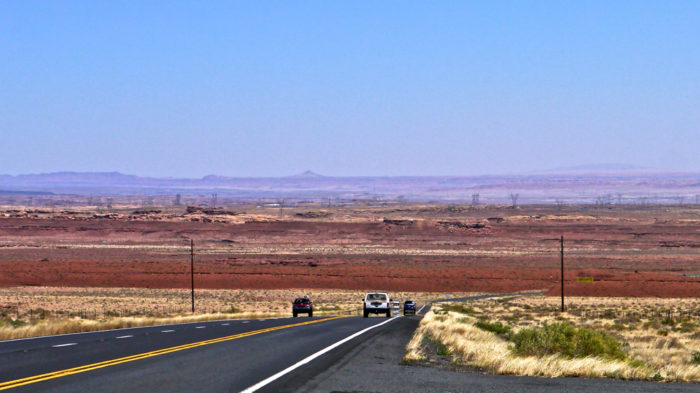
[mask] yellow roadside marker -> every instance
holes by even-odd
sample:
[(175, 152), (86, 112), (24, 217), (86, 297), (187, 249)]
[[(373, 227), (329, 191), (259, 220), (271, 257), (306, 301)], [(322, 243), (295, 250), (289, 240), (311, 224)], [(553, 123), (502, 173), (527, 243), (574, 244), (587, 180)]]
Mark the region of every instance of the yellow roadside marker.
[(313, 324), (347, 317), (341, 316), (286, 325), (272, 327), (223, 337), (186, 344), (143, 353), (109, 360), (57, 371), (47, 373), (0, 383), (0, 390), (4, 390), (43, 381), (71, 375), (128, 362), (161, 355), (197, 347), (222, 342), (288, 328)]

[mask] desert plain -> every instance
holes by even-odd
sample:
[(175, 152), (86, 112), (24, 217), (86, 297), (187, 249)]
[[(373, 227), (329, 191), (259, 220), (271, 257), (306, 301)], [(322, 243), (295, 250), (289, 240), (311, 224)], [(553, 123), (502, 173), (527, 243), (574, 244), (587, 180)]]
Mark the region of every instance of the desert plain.
[(477, 292), (500, 293), (540, 290), (552, 296), (560, 293), (560, 237), (564, 237), (566, 294), (571, 296), (696, 298), (700, 292), (700, 205), (535, 205), (511, 206), (414, 203), (351, 203), (332, 207), (316, 202), (289, 207), (247, 204), (223, 208), (172, 206), (144, 206), (117, 205), (109, 209), (86, 206), (52, 208), (0, 206), (0, 287), (28, 286), (190, 288), (190, 239), (195, 245), (194, 287), (201, 289), (283, 289), (298, 288), (432, 292)]

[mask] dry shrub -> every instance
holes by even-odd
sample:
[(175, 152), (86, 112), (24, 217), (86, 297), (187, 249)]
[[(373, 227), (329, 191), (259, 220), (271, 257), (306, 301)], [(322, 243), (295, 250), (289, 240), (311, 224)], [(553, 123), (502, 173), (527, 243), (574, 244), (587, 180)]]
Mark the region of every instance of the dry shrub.
[(524, 355), (544, 356), (549, 355), (560, 355), (570, 358), (582, 358), (590, 356), (612, 359), (623, 360), (627, 358), (626, 354), (622, 351), (620, 344), (616, 339), (604, 333), (583, 327), (577, 327), (569, 323), (557, 323), (537, 328), (523, 329), (511, 337), (515, 345), (514, 349), (517, 354)]

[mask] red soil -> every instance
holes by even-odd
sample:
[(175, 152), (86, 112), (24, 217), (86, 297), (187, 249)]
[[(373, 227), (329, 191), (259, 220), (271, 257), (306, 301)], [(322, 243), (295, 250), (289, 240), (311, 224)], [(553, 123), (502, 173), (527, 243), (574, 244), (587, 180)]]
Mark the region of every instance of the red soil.
[[(592, 221), (539, 219), (535, 216), (501, 221), (475, 217), (449, 218), (450, 222), (485, 223), (477, 226), (444, 224), (445, 218), (420, 216), (419, 212), (411, 212), (414, 223), (367, 221), (357, 223), (343, 222), (295, 221), (241, 224), (196, 222), (175, 219), (167, 221), (94, 218), (74, 219), (50, 217), (28, 218), (0, 218), (0, 286), (35, 285), (176, 288), (189, 288), (189, 257), (186, 238), (194, 238), (197, 244), (195, 285), (200, 288), (326, 288), (453, 292), (464, 291), (507, 292), (542, 289), (559, 296), (559, 262), (557, 238), (563, 233), (567, 240), (566, 294), (570, 296), (620, 296), (695, 297), (700, 295), (700, 277), (684, 277), (681, 273), (697, 273), (700, 269), (698, 247), (693, 224), (662, 212), (652, 219), (643, 212), (621, 212), (615, 217), (604, 216)], [(85, 248), (77, 245), (134, 245), (135, 249)], [(503, 216), (514, 212), (502, 209), (478, 214)], [(384, 250), (413, 250), (407, 255), (394, 255)], [(139, 246), (180, 246), (176, 249), (139, 248)], [(594, 277), (594, 282), (577, 282), (577, 277)]]
[[(613, 275), (607, 274), (598, 275), (592, 274), (588, 271), (578, 272), (571, 275), (582, 277), (594, 277), (594, 282), (580, 282), (576, 279), (566, 279), (565, 284), (565, 296), (599, 296), (622, 297), (662, 297), (673, 298), (696, 297), (700, 296), (700, 280), (694, 278), (665, 274), (637, 273), (626, 273)], [(562, 287), (558, 284), (547, 291), (545, 295), (560, 296)]]

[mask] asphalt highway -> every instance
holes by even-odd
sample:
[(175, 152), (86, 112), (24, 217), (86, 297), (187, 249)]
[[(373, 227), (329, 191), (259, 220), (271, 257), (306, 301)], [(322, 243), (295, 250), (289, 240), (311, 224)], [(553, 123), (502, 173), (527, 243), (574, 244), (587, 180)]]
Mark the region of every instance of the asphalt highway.
[(424, 313), (430, 309), (430, 305), (420, 305), (419, 316), (386, 318), (373, 316), (369, 318), (355, 317), (286, 318), (257, 320), (231, 320), (157, 326), (54, 336), (0, 342), (0, 389), (15, 392), (210, 392), (278, 393), (290, 392), (491, 392), (508, 391), (531, 392), (571, 391), (596, 393), (601, 391), (644, 392), (668, 391), (673, 392), (700, 391), (700, 384), (661, 384), (649, 382), (575, 378), (541, 378), (486, 375), (472, 371), (458, 371), (402, 364), (406, 346)]
[[(225, 392), (242, 391), (352, 335), (378, 324), (390, 325), (389, 318), (373, 317), (365, 319), (360, 317), (310, 318), (299, 317), (261, 320), (232, 320), (125, 329), (0, 342), (0, 390), (23, 392), (96, 392), (190, 392), (194, 391)], [(352, 340), (364, 340), (363, 335)]]

